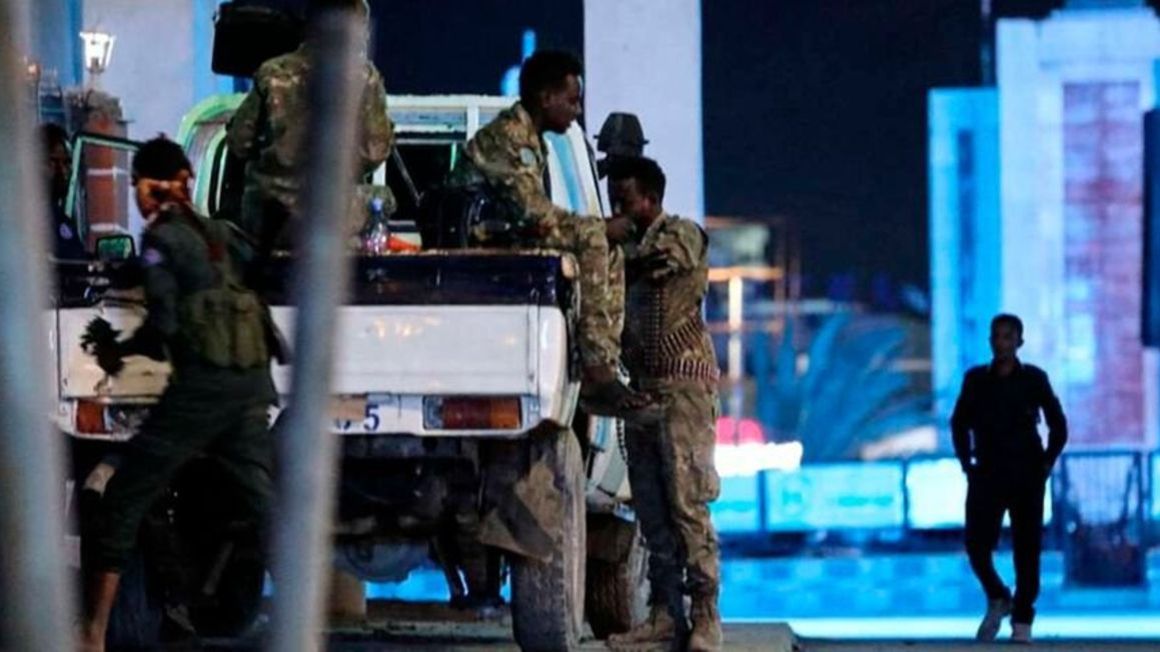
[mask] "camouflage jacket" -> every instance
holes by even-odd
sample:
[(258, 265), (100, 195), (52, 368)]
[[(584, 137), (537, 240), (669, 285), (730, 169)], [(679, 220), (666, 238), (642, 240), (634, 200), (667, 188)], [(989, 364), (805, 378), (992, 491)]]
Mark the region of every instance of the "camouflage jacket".
[[(267, 61), (256, 71), (253, 87), (231, 119), (227, 132), (227, 143), (232, 153), (246, 161), (246, 193), (257, 192), (264, 197), (279, 200), (294, 217), (299, 214), (299, 177), (306, 130), (308, 97), (307, 82), (311, 68), (309, 45), (305, 44), (295, 51)], [(387, 114), (386, 95), (382, 78), (371, 62), (364, 61), (364, 84), (359, 117), (360, 126), (357, 170), (360, 176), (370, 173), (386, 160), (394, 141), (394, 126)]]
[(511, 210), (510, 219), (516, 222), (517, 229), (531, 228), (547, 231), (561, 216), (572, 215), (568, 211), (552, 203), (545, 188), (544, 178), (547, 165), (547, 149), (528, 112), (517, 102), (479, 130), (466, 145), (465, 154), (459, 161), (449, 177), (449, 184), (455, 187), (464, 187), (484, 183), (498, 193)]
[(626, 247), (627, 290), (625, 331), (622, 338), (624, 359), (634, 380), (644, 383), (660, 380), (690, 380), (716, 382), (719, 374), (714, 348), (702, 317), (702, 306), (708, 287), (708, 237), (702, 228), (690, 220), (662, 214), (644, 233), (639, 242)]

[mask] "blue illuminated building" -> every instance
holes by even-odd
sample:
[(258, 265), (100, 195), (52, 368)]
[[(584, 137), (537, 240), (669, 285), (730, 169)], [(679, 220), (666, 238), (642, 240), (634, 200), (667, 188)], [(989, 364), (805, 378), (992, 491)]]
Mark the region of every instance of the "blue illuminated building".
[(987, 360), (988, 319), (1000, 310), (1020, 314), (1027, 328), (1023, 357), (1049, 372), (1071, 420), (1072, 448), (1150, 450), (1158, 440), (1156, 352), (1145, 350), (1140, 337), (1143, 206), (1143, 113), (1155, 105), (1154, 61), (1160, 57), (1160, 19), (1140, 3), (1072, 3), (1044, 20), (1002, 20), (998, 22), (996, 87), (932, 90), (929, 96), (929, 194), (934, 382), (939, 422), (945, 424), (964, 369)]
[(990, 357), (987, 341), (990, 316), (1000, 309), (1002, 239), (1000, 226), (998, 93), (995, 88), (937, 89), (929, 95), (929, 179), (933, 362), (936, 412), (942, 425), (946, 423), (965, 369)]

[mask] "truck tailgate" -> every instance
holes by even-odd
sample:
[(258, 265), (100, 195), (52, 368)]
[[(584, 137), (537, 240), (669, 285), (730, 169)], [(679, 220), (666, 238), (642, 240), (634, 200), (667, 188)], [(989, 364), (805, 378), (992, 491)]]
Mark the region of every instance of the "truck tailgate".
[[(333, 392), (342, 395), (375, 393), (398, 394), (536, 394), (539, 377), (539, 305), (428, 306), (386, 306), (358, 305), (345, 307), (340, 311)], [(287, 307), (275, 307), (274, 319), (292, 342), (293, 310)], [(276, 367), (275, 378), (281, 394), (289, 393), (290, 367)]]

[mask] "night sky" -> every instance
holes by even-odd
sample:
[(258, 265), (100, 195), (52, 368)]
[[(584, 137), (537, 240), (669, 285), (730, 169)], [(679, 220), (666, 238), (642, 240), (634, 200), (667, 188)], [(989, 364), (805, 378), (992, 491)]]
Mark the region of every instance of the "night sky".
[[(827, 294), (840, 279), (855, 298), (866, 298), (874, 275), (890, 284), (928, 288), (926, 98), (929, 88), (979, 84), (980, 0), (703, 0), (703, 91), (706, 212), (711, 215), (752, 217), (787, 216), (799, 229), (807, 295)], [(496, 92), (503, 72), (520, 58), (520, 35), (527, 26), (537, 30), (539, 47), (561, 47), (583, 53), (583, 13), (581, 0), (372, 1), (377, 25), (376, 60), (392, 93)], [(1061, 0), (993, 0), (994, 16), (1042, 17), (1061, 4)]]
[[(980, 3), (976, 0), (803, 0), (756, 3), (739, 0), (719, 0), (703, 3), (706, 208), (710, 214), (732, 216), (786, 215), (799, 229), (806, 294), (825, 294), (839, 275), (854, 284), (854, 296), (864, 299), (876, 274), (892, 285), (906, 283), (928, 289), (926, 98), (929, 88), (980, 84)], [(994, 3), (995, 15), (1044, 15), (1057, 3), (1041, 1)]]

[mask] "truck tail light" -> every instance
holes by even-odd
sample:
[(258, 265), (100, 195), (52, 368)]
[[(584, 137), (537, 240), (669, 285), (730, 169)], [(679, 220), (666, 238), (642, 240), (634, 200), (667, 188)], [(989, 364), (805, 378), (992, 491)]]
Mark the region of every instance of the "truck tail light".
[(107, 404), (89, 400), (77, 400), (75, 407), (75, 432), (84, 435), (107, 435), (122, 436), (135, 434), (140, 427), (148, 413), (149, 406), (137, 404)]
[(521, 402), (519, 397), (424, 397), (424, 428), (430, 430), (515, 430), (521, 428)]
[(105, 419), (105, 405), (90, 401), (81, 400), (76, 403), (75, 418), (76, 432), (86, 434), (110, 434)]

